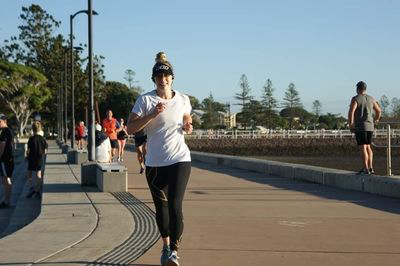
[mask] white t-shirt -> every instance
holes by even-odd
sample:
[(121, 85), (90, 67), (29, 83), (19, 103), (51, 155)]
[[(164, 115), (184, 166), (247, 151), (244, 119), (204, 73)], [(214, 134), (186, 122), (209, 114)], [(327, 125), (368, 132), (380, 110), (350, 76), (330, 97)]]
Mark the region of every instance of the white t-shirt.
[(154, 90), (138, 97), (132, 110), (132, 113), (134, 113), (141, 117), (147, 116), (154, 111), (156, 105), (160, 102), (165, 103), (165, 110), (162, 112), (145, 127), (147, 134), (147, 152), (145, 162), (147, 166), (154, 167), (168, 166), (180, 162), (186, 162), (191, 161), (190, 152), (184, 140), (183, 121), (184, 114), (190, 114), (191, 108), (189, 97), (174, 90), (175, 94), (172, 99), (167, 100), (161, 98), (156, 94), (156, 90)]
[(99, 162), (107, 163), (110, 162), (111, 143), (109, 138), (105, 139), (100, 145), (95, 148), (96, 161)]

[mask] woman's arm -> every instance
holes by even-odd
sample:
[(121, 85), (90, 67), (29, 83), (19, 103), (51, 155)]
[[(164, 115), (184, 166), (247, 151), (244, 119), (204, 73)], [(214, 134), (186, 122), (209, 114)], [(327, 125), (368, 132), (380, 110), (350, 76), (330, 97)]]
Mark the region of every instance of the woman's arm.
[(165, 110), (165, 105), (160, 102), (156, 105), (156, 106), (153, 112), (146, 116), (142, 117), (141, 117), (134, 113), (130, 113), (129, 117), (128, 118), (127, 128), (128, 134), (133, 134), (141, 130), (149, 124), (149, 122), (156, 118), (159, 114)]

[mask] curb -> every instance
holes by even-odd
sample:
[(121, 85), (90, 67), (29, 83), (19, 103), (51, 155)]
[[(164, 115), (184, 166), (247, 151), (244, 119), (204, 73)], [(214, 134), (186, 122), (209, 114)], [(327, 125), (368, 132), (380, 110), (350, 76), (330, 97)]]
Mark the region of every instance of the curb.
[(378, 195), (391, 197), (400, 198), (400, 177), (376, 176), (365, 176), (357, 175), (353, 172), (342, 170), (312, 166), (279, 162), (259, 159), (210, 153), (191, 151), (191, 156), (192, 160), (216, 165), (227, 166), (244, 170), (248, 170), (265, 174), (295, 179), (350, 190), (365, 192)]

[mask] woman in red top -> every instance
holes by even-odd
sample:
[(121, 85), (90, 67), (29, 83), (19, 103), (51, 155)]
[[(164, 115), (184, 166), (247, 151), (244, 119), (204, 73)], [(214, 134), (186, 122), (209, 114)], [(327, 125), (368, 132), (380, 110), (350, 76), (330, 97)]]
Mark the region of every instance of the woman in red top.
[(77, 143), (78, 149), (83, 149), (83, 139), (85, 132), (84, 122), (82, 121), (81, 120), (79, 124), (76, 128), (76, 138), (75, 136)]

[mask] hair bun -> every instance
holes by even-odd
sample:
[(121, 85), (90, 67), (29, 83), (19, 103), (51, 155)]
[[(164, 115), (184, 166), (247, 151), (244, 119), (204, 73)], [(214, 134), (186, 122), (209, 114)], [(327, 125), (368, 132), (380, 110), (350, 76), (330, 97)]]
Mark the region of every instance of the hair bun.
[(166, 54), (164, 52), (161, 52), (157, 53), (157, 54), (155, 59), (156, 63), (163, 63), (168, 62)]

